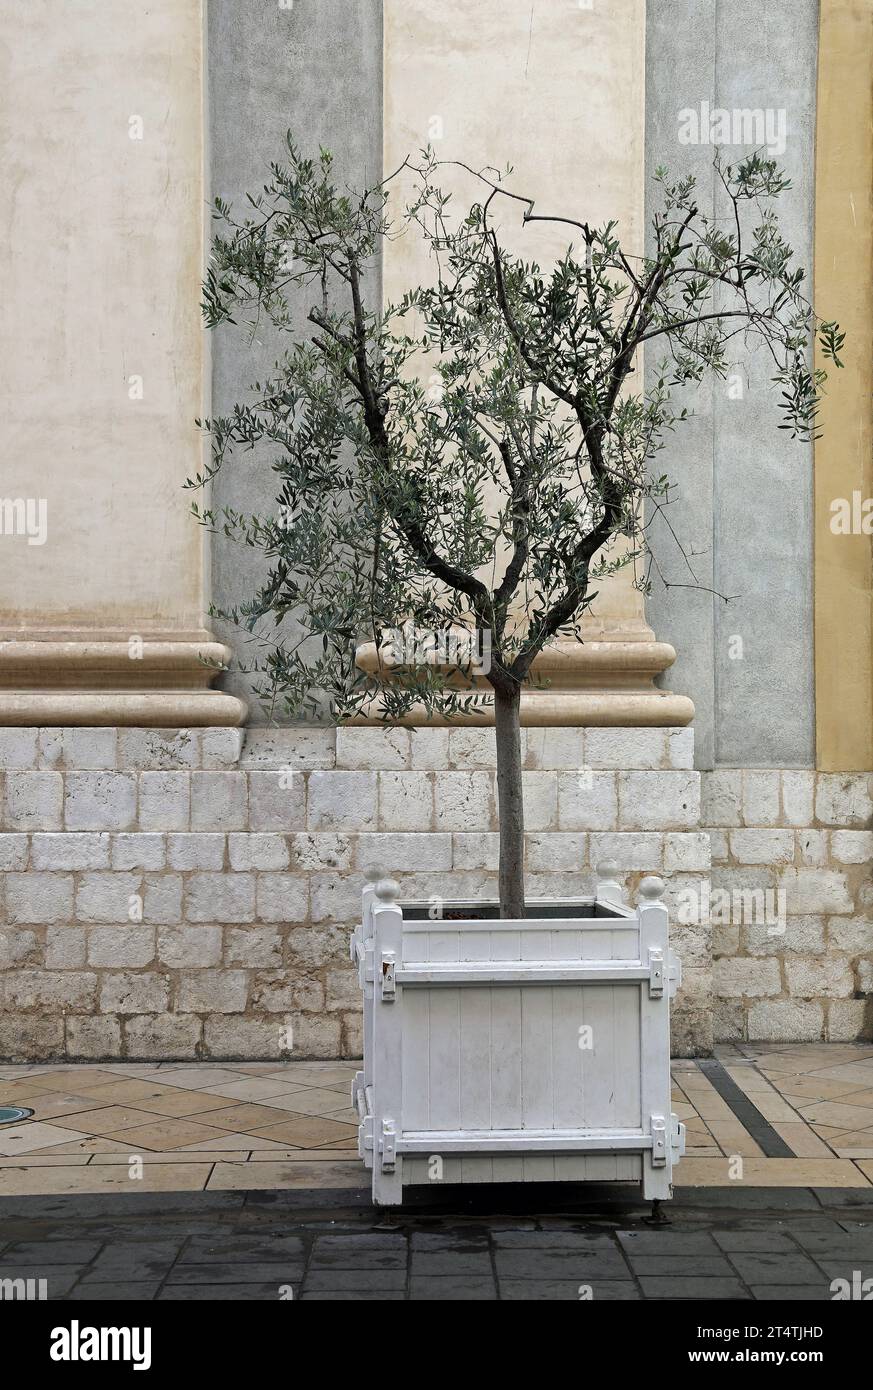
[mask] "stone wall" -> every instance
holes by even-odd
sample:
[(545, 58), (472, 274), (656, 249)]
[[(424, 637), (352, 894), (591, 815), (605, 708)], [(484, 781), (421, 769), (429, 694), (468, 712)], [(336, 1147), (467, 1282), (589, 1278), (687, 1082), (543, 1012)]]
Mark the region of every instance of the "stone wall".
[[(168, 731), (133, 729), (1, 729), (3, 915), (0, 930), (0, 1056), (5, 1059), (335, 1057), (361, 1053), (359, 994), (346, 952), (366, 865), (379, 862), (400, 879), (403, 895), (426, 898), (494, 895), (497, 846), (493, 730), (273, 729)], [(699, 893), (708, 871), (708, 840), (699, 830), (699, 774), (693, 771), (691, 730), (537, 729), (525, 731), (528, 890), (530, 897), (584, 895), (591, 887), (591, 866), (606, 858), (618, 859), (632, 893), (642, 872), (664, 871), (673, 895), (688, 887)], [(684, 960), (685, 984), (674, 1014), (677, 1051), (707, 1050), (711, 1040), (709, 934), (705, 925), (677, 927), (673, 940)]]
[[(497, 840), (493, 729), (308, 729), (0, 729), (2, 916), (0, 928), (0, 1058), (353, 1057), (361, 1052), (359, 994), (346, 952), (366, 866), (379, 862), (417, 899), (495, 896)], [(528, 897), (585, 896), (598, 861), (616, 859), (632, 902), (640, 875), (657, 870), (667, 878), (673, 947), (682, 959), (684, 980), (672, 1014), (675, 1053), (704, 1054), (716, 1040), (842, 1040), (870, 1035), (873, 978), (871, 776), (774, 770), (694, 772), (691, 729), (528, 729), (524, 733)]]
[[(724, 769), (702, 774), (704, 826), (709, 827), (713, 863), (711, 912), (714, 967), (715, 1035), (718, 1040), (802, 1041), (809, 1040), (847, 1041), (873, 1034), (873, 885), (869, 874), (873, 851), (873, 778), (869, 774)], [(767, 892), (775, 911), (760, 912)], [(730, 895), (730, 902), (716, 899), (719, 890)]]

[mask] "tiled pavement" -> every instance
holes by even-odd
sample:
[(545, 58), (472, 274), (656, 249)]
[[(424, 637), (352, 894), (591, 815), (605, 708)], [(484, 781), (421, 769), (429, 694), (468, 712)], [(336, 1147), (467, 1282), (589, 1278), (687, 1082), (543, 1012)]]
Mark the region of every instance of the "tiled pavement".
[[(349, 1105), (349, 1083), (355, 1063), (304, 1062), (281, 1065), (264, 1063), (0, 1066), (0, 1103), (33, 1108), (33, 1119), (0, 1127), (0, 1195), (211, 1190), (364, 1189), (368, 1183), (355, 1153), (356, 1117)], [(873, 1045), (808, 1045), (740, 1045), (719, 1048), (714, 1062), (674, 1062), (674, 1107), (687, 1127), (687, 1154), (676, 1173), (682, 1187), (722, 1185), (873, 1188)]]
[(345, 1190), (77, 1196), (0, 1199), (0, 1280), (45, 1279), (47, 1300), (256, 1301), (298, 1300), (547, 1301), (732, 1300), (831, 1301), (839, 1279), (849, 1287), (873, 1276), (873, 1193), (868, 1189), (680, 1189), (667, 1226), (647, 1226), (644, 1208), (632, 1193), (588, 1188), (557, 1206), (554, 1186), (512, 1194), (443, 1192), (442, 1210), (414, 1208), (395, 1214), (374, 1213), (366, 1195)]

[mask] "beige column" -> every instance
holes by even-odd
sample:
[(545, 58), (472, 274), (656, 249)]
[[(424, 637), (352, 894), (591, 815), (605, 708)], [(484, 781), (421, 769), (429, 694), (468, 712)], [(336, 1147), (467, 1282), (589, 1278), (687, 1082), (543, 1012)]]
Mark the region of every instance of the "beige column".
[[(441, 0), (384, 0), (384, 167), (388, 173), (429, 143), (440, 159), (459, 159), (475, 168), (514, 166), (507, 186), (535, 198), (538, 212), (575, 217), (598, 225), (615, 219), (624, 244), (642, 254), (644, 239), (645, 0), (617, 0), (592, 7), (569, 0), (533, 6), (529, 0)], [(672, 646), (655, 641), (630, 565), (601, 584), (595, 612), (581, 623), (585, 642), (561, 641), (542, 656), (535, 669), (550, 680), (549, 689), (525, 692), (521, 719), (528, 724), (687, 724), (694, 714), (691, 701), (654, 688), (652, 681), (676, 659)], [(564, 251), (574, 229), (554, 224), (527, 224), (504, 208), (501, 214), (502, 238), (513, 250), (546, 265)], [(388, 303), (433, 275), (421, 239), (410, 235), (389, 242), (384, 257), (384, 296)], [(481, 185), (461, 172), (446, 170), (443, 182), (461, 208), (481, 197)], [(375, 652), (363, 651), (361, 664), (372, 665)]]
[(198, 309), (204, 228), (203, 131), (203, 17), (201, 0), (78, 0), (70, 8), (53, 0), (29, 0), (0, 12), (2, 172), (6, 212), (1, 251), (4, 300), (0, 331), (5, 449), (0, 504), (0, 724), (237, 724), (245, 712), (242, 702), (208, 688), (229, 653), (205, 628), (204, 534), (191, 517), (183, 481), (201, 468), (204, 448), (193, 420), (203, 414), (204, 344)]
[[(844, 370), (836, 371), (817, 358), (830, 372), (820, 417), (822, 438), (815, 444), (815, 666), (818, 769), (829, 771), (858, 771), (873, 768), (873, 586), (871, 582), (870, 499), (873, 494), (873, 421), (870, 409), (873, 372), (873, 0), (824, 0), (820, 14), (816, 148), (815, 256), (815, 304), (825, 318), (838, 320), (846, 335)], [(843, 506), (852, 519), (848, 528), (835, 522), (835, 510)]]

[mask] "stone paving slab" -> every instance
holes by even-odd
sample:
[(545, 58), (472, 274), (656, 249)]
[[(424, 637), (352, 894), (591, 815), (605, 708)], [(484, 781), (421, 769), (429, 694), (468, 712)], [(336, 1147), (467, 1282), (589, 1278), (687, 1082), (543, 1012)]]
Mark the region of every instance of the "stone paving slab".
[(679, 1188), (668, 1225), (648, 1225), (646, 1208), (632, 1188), (599, 1187), (556, 1195), (553, 1185), (529, 1185), (523, 1194), (498, 1187), (477, 1187), (474, 1202), (462, 1189), (442, 1190), (440, 1202), (397, 1211), (376, 1211), (359, 1194), (340, 1189), (290, 1190), (271, 1194), (224, 1192), (166, 1194), (158, 1207), (150, 1194), (0, 1199), (0, 1278), (47, 1278), (49, 1301), (276, 1301), (286, 1298), (331, 1301), (832, 1301), (834, 1281), (873, 1278), (873, 1191), (856, 1192), (851, 1210), (842, 1205), (840, 1191), (789, 1189), (710, 1189), (708, 1206), (687, 1199), (700, 1193)]
[[(349, 1106), (350, 1084), (357, 1062), (314, 1063), (117, 1063), (0, 1066), (0, 1099), (34, 1109), (33, 1119), (0, 1127), (0, 1195), (81, 1194), (232, 1190), (272, 1192), (293, 1189), (368, 1190), (369, 1178), (356, 1154), (356, 1118)], [(873, 1046), (862, 1044), (803, 1044), (719, 1045), (714, 1059), (675, 1061), (673, 1073), (673, 1106), (687, 1128), (687, 1154), (675, 1173), (682, 1188), (820, 1188), (872, 1190), (873, 1186)]]

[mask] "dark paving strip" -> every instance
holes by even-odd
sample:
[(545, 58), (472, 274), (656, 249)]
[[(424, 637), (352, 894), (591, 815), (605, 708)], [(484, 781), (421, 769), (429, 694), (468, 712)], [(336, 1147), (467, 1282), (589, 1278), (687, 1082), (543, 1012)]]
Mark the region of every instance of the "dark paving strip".
[(796, 1157), (795, 1153), (757, 1108), (751, 1100), (730, 1076), (722, 1064), (716, 1059), (703, 1059), (698, 1061), (697, 1065), (767, 1157)]

